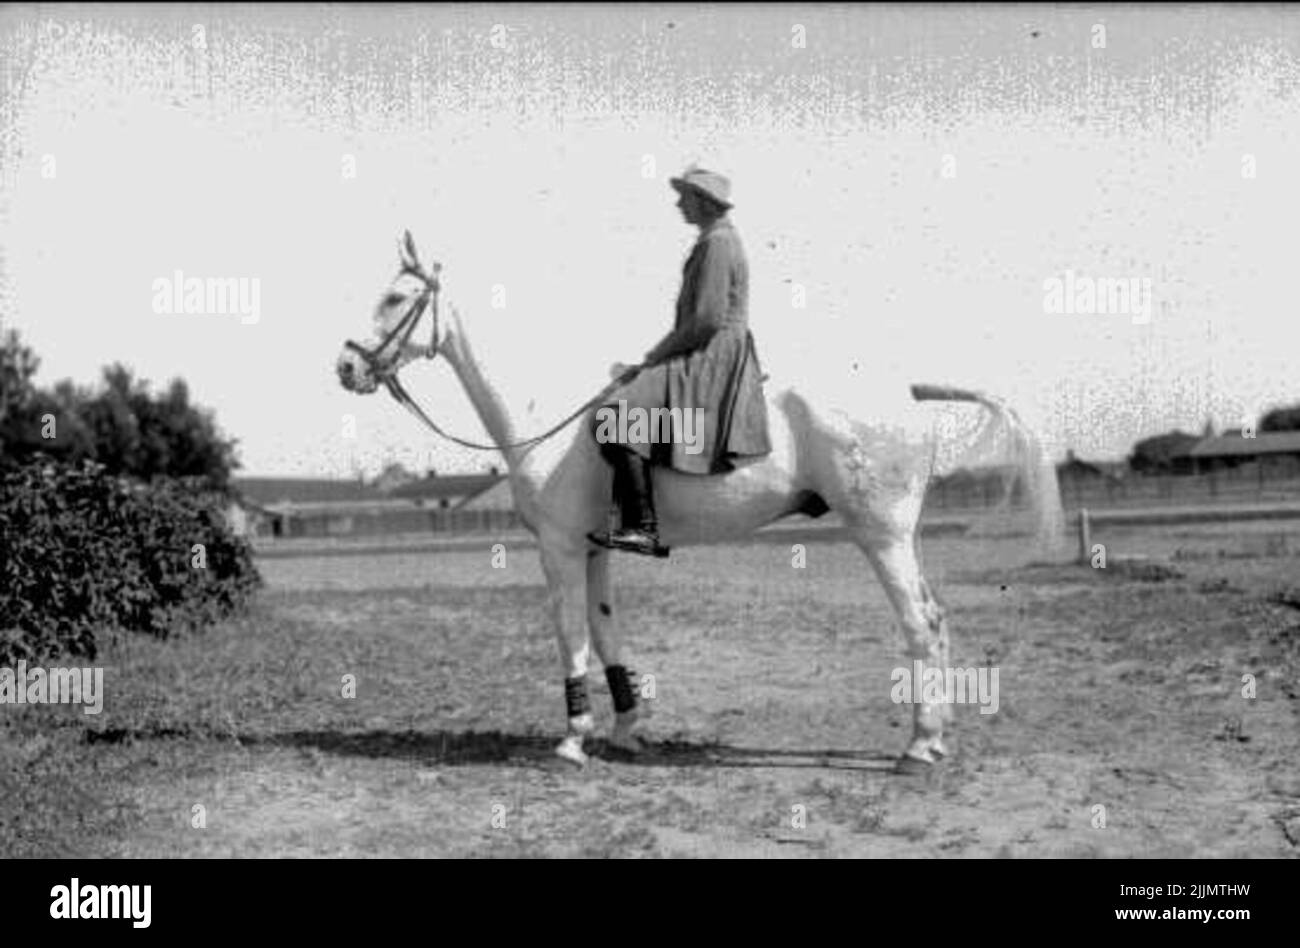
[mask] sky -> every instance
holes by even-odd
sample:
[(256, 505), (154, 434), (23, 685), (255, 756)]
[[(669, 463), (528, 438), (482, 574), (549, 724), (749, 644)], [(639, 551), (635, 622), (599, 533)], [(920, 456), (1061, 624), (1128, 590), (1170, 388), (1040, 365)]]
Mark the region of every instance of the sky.
[[(479, 356), (526, 435), (549, 427), (605, 384), (611, 362), (634, 362), (667, 331), (693, 230), (680, 219), (668, 179), (693, 162), (728, 175), (751, 274), (750, 321), (764, 366), (778, 382), (836, 388), (869, 417), (873, 397), (916, 381), (981, 388), (1005, 397), (1059, 455), (1121, 458), (1136, 439), (1171, 429), (1234, 428), (1276, 405), (1300, 402), (1300, 324), (1292, 297), (1295, 241), (1286, 227), (1300, 205), (1300, 8), (1252, 6), (554, 6), (8, 6), (0, 16), (0, 316), (42, 359), (38, 383), (97, 381), (103, 366), (120, 360), (159, 387), (179, 375), (238, 445), (243, 474), (349, 476), (395, 462), (446, 473), (482, 470), (500, 459), (440, 442), (386, 396), (344, 392), (333, 370), (343, 340), (369, 333), (371, 308), (396, 272), (396, 240), (409, 227), (424, 258), (437, 260)], [(407, 368), (402, 379), (437, 421), (463, 438), (486, 436), (449, 366), (437, 360)], [(169, 312), (159, 301), (179, 270), (184, 278), (243, 280), (242, 313)], [(1125, 312), (1049, 305), (1051, 280), (1074, 287), (1096, 280), (1137, 281)]]

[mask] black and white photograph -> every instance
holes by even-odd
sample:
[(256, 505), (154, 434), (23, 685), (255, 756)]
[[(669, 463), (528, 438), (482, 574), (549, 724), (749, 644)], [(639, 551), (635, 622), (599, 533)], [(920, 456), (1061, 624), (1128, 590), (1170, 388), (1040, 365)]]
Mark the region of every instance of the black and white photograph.
[(126, 860), (340, 860), (380, 859), (1171, 860), (1196, 870), (1137, 871), (1087, 899), (1100, 916), (1204, 921), (1226, 938), (1252, 917), (1249, 880), (1214, 861), (1300, 859), (1300, 323), (1294, 308), (1300, 180), (1300, 6), (1230, 4), (15, 4), (0, 9), (0, 860), (74, 860), (36, 915), (150, 926), (148, 892), (110, 885)]

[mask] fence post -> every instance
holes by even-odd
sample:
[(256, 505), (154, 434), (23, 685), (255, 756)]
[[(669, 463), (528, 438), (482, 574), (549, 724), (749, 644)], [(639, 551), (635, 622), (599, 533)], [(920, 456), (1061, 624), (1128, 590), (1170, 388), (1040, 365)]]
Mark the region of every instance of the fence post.
[(1080, 508), (1078, 515), (1079, 547), (1079, 563), (1086, 566), (1090, 561), (1091, 538), (1089, 514), (1087, 508)]

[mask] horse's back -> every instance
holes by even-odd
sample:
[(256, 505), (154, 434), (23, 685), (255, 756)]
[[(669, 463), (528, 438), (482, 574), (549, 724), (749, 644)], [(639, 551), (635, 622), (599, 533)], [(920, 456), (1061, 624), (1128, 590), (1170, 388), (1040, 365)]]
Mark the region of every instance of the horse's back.
[(668, 545), (686, 545), (707, 540), (744, 538), (758, 528), (796, 512), (818, 516), (830, 509), (812, 486), (806, 450), (809, 443), (797, 394), (785, 390), (766, 394), (771, 454), (737, 459), (736, 468), (724, 474), (696, 475), (655, 468), (654, 481), (661, 539)]

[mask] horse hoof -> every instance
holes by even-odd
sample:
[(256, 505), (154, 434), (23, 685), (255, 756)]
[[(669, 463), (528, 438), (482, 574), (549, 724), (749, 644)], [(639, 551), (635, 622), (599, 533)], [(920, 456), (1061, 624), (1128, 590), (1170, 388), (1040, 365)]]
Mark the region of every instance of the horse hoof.
[(895, 774), (905, 776), (923, 776), (932, 773), (935, 766), (933, 762), (906, 755), (902, 755), (896, 762), (894, 770)]
[(584, 766), (588, 763), (589, 757), (582, 748), (582, 740), (574, 737), (566, 737), (557, 747), (555, 753), (562, 759), (579, 766)]

